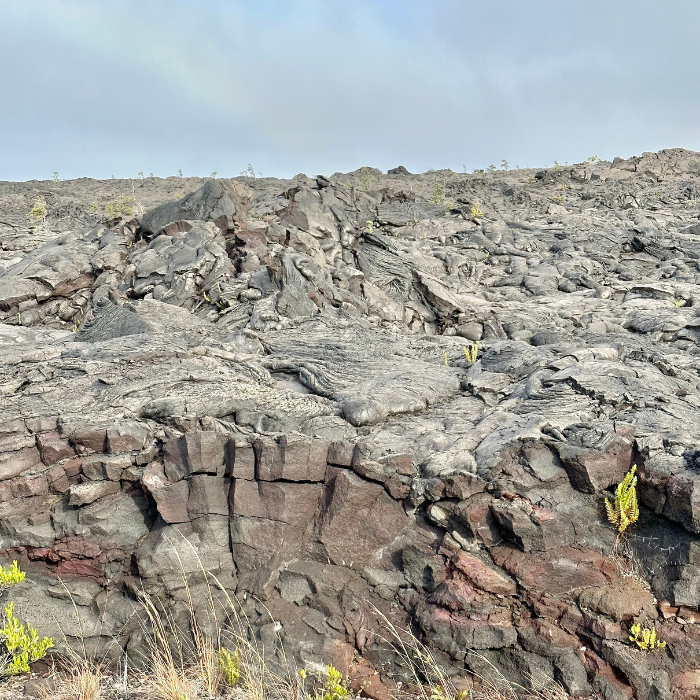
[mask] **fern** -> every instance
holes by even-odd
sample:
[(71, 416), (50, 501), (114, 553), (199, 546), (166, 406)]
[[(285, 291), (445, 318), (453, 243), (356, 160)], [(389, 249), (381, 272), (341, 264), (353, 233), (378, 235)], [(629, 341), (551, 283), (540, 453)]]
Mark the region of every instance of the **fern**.
[(636, 489), (637, 478), (635, 475), (636, 469), (636, 465), (634, 465), (617, 487), (614, 504), (606, 497), (605, 504), (608, 520), (617, 527), (618, 535), (624, 534), (628, 527), (637, 521), (639, 513)]
[(636, 646), (645, 651), (651, 651), (655, 649), (660, 649), (666, 647), (666, 641), (663, 641), (657, 638), (657, 634), (655, 628), (642, 628), (639, 623), (631, 627), (631, 634), (628, 639), (636, 645)]
[(471, 364), (474, 364), (477, 360), (478, 353), (479, 349), (479, 343), (470, 344), (470, 347), (463, 346), (463, 352), (467, 361)]

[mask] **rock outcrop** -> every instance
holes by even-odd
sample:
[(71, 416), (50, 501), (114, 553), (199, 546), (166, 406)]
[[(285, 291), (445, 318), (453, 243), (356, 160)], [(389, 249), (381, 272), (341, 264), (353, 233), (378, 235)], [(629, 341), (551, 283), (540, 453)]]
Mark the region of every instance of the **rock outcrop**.
[[(46, 632), (121, 655), (144, 645), (136, 598), (140, 589), (158, 596), (187, 625), (183, 573), (189, 577), (195, 601), (205, 598), (202, 567), (239, 600), (260, 639), (280, 638), (301, 663), (332, 661), (356, 677), (380, 670), (365, 692), (380, 699), (403, 676), (384, 641), (379, 614), (420, 636), (451, 675), (485, 672), (491, 662), (517, 683), (543, 672), (576, 696), (596, 692), (606, 700), (692, 698), (700, 693), (700, 455), (700, 350), (700, 154), (674, 149), (627, 160), (563, 168), (474, 174), (361, 171), (313, 179), (212, 181), (171, 202), (166, 189), (144, 216), (90, 222), (76, 181), (75, 227), (65, 232), (50, 217), (37, 245), (15, 205), (19, 184), (0, 184), (0, 244), (0, 549), (7, 560), (18, 558), (32, 581), (13, 590), (18, 612)], [(616, 533), (605, 517), (604, 499), (634, 463), (638, 466), (641, 518), (611, 555)], [(656, 627), (667, 648), (646, 655), (629, 645), (629, 628), (637, 622)], [(73, 183), (60, 183), (65, 198)]]

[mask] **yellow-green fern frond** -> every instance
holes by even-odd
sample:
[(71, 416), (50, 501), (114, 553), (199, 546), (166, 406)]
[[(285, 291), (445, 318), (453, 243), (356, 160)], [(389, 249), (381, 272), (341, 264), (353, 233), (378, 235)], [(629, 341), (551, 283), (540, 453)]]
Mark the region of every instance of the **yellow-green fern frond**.
[(639, 513), (636, 489), (637, 477), (635, 476), (636, 468), (635, 464), (624, 478), (618, 485), (616, 491), (614, 505), (606, 497), (605, 504), (608, 520), (616, 526), (619, 534), (624, 533), (630, 525), (634, 524), (638, 520)]
[(657, 638), (657, 634), (655, 628), (642, 628), (640, 623), (632, 626), (629, 640), (635, 644), (639, 648), (645, 651), (651, 651), (655, 649), (660, 649), (666, 647), (666, 641), (663, 641)]

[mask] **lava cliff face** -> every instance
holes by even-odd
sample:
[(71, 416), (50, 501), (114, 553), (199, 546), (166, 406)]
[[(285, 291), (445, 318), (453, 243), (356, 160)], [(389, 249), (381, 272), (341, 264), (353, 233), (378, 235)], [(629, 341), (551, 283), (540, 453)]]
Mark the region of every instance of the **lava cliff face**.
[[(127, 192), (125, 181), (0, 184), (0, 547), (7, 559), (18, 558), (32, 581), (12, 590), (18, 612), (46, 633), (77, 640), (74, 603), (90, 647), (135, 653), (144, 645), (136, 592), (156, 594), (186, 627), (185, 572), (197, 606), (207, 604), (203, 567), (239, 602), (270, 651), (278, 634), (302, 663), (333, 662), (381, 699), (399, 678), (395, 655), (383, 644), (380, 613), (400, 626), (411, 626), (451, 674), (484, 671), (489, 661), (520, 684), (538, 672), (557, 679), (573, 696), (598, 692), (605, 698), (696, 698), (700, 683), (700, 455), (700, 351), (700, 154), (675, 149), (622, 161), (551, 169), (471, 174), (361, 171), (326, 178), (135, 181), (130, 205), (149, 210), (103, 221), (92, 204)], [(618, 543), (603, 500), (636, 463), (640, 519)], [(637, 622), (656, 627), (667, 648), (649, 655), (631, 648), (628, 629)], [(26, 214), (39, 194), (47, 200), (49, 215), (43, 226), (27, 227)]]

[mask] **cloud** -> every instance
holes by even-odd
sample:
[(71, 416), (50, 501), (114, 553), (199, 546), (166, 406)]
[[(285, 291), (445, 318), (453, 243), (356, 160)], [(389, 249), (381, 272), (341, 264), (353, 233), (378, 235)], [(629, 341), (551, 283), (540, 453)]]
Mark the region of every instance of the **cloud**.
[(579, 160), (593, 153), (609, 157), (677, 145), (700, 150), (698, 70), (700, 63), (700, 5), (694, 0), (651, 1), (593, 0), (583, 4), (536, 0), (526, 3), (514, 0), (356, 0), (350, 4), (325, 0), (202, 0), (198, 3), (171, 1), (24, 0), (20, 3), (0, 0), (0, 59), (6, 67), (0, 85), (5, 99), (0, 111), (1, 178), (45, 177), (57, 168), (65, 175), (133, 175), (139, 171), (237, 174), (249, 161), (266, 174), (286, 175), (347, 170), (366, 164), (387, 168), (401, 163), (412, 169), (482, 167), (503, 158), (520, 165)]

